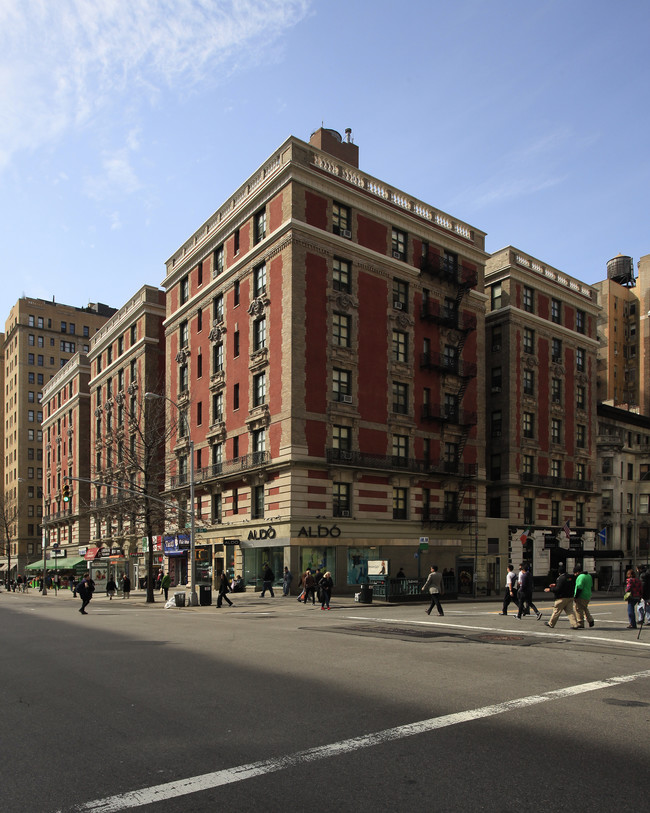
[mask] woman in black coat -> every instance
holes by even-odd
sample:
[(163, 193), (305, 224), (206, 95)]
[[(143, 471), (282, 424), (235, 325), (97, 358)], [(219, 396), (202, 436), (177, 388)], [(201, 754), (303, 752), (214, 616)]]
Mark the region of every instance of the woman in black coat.
[(330, 609), (330, 602), (333, 585), (333, 581), (331, 576), (331, 572), (327, 571), (319, 581), (319, 588), (321, 592), (321, 610)]

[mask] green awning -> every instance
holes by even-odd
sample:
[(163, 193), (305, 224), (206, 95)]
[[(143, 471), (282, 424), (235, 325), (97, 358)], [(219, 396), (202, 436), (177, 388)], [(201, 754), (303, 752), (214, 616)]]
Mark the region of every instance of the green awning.
[[(46, 565), (48, 572), (58, 570), (74, 569), (78, 565), (86, 561), (84, 556), (73, 556), (71, 557), (64, 557), (56, 559), (50, 559), (46, 560)], [(42, 560), (30, 564), (25, 567), (25, 570), (30, 571), (42, 571), (43, 567), (43, 563)]]

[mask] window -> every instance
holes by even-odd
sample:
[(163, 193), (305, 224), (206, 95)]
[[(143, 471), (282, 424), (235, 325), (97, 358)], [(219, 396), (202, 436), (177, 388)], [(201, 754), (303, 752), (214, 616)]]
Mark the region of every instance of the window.
[(576, 518), (575, 522), (577, 527), (584, 527), (585, 524), (584, 515), (585, 504), (581, 502), (576, 502)]
[(216, 423), (223, 420), (223, 393), (219, 392), (212, 395), (212, 423)]
[(577, 309), (575, 319), (576, 317), (576, 332), (583, 334), (585, 333), (586, 317), (584, 310)]
[(224, 317), (224, 310), (223, 295), (219, 294), (213, 298), (212, 308), (213, 312), (213, 321), (218, 323), (222, 321)]
[(349, 483), (339, 482), (333, 482), (332, 486), (333, 506), (333, 515), (336, 517), (346, 517), (350, 515), (351, 502), (350, 497), (351, 488)]
[(197, 267), (197, 285), (200, 286), (203, 284), (203, 262), (202, 260), (198, 262)]
[(252, 519), (259, 519), (264, 517), (264, 485), (256, 485), (252, 487), (251, 500), (251, 515)]
[(335, 257), (333, 260), (333, 286), (334, 290), (350, 293), (351, 291), (351, 267), (349, 262)]
[(586, 426), (581, 424), (576, 424), (576, 447), (585, 449), (586, 445)]
[(233, 247), (235, 257), (239, 253), (240, 249), (240, 231), (238, 227), (233, 234)]
[(202, 402), (198, 401), (196, 405), (197, 409), (196, 416), (197, 425), (202, 425)]
[(393, 412), (400, 414), (408, 414), (408, 385), (401, 382), (393, 382), (392, 388), (393, 400)]
[(185, 304), (189, 298), (189, 277), (186, 275), (181, 281), (179, 287), (179, 297), (181, 305)]
[(256, 462), (263, 462), (262, 458), (265, 451), (266, 442), (264, 429), (256, 429), (251, 434), (251, 443), (253, 454), (256, 455)]
[(560, 501), (551, 501), (551, 525), (556, 526), (560, 524)]
[(534, 438), (534, 414), (530, 412), (523, 412), (523, 436), (526, 438)]
[(256, 407), (266, 403), (266, 375), (264, 372), (255, 375), (253, 378), (253, 406)]
[(393, 227), (392, 230), (392, 255), (395, 259), (406, 260), (407, 236), (405, 232)]
[(535, 391), (534, 384), (534, 371), (526, 369), (523, 372), (523, 391), (525, 395), (533, 396)]
[(124, 351), (124, 338), (125, 337), (122, 336), (118, 337), (117, 351), (119, 357), (122, 355)]
[(452, 277), (456, 277), (458, 270), (458, 254), (445, 250), (443, 254), (443, 269), (446, 274)]
[(201, 308), (200, 307), (197, 311), (197, 332), (201, 332), (202, 330), (202, 324), (203, 312)]
[(650, 494), (639, 494), (639, 513), (646, 514), (650, 513)]
[(29, 315), (28, 318), (28, 326), (30, 327), (34, 327), (35, 325), (35, 318), (33, 315)]
[(266, 264), (261, 264), (254, 269), (253, 290), (253, 294), (255, 298), (259, 297), (266, 292)]
[(182, 364), (179, 369), (179, 391), (183, 393), (188, 391), (188, 367), (186, 364)]
[(452, 421), (458, 421), (459, 415), (459, 398), (457, 393), (445, 393), (443, 407), (445, 418)]
[(224, 352), (223, 343), (218, 343), (213, 346), (212, 354), (213, 358), (213, 374), (223, 371)]
[(237, 358), (240, 354), (240, 331), (235, 331), (233, 335), (233, 357)]
[(350, 336), (351, 316), (336, 312), (333, 315), (333, 339), (335, 344), (342, 347), (350, 347)]
[(239, 409), (240, 403), (240, 387), (239, 383), (235, 383), (233, 387), (233, 410), (235, 411)]
[(582, 348), (576, 348), (576, 367), (577, 371), (581, 372), (585, 372), (586, 368), (586, 351)]
[(491, 367), (491, 390), (492, 394), (501, 392), (502, 388), (502, 366)]
[(502, 433), (502, 414), (501, 410), (494, 410), (491, 415), (491, 437), (495, 438), (497, 437), (501, 437)]
[(554, 418), (551, 421), (551, 442), (557, 444), (561, 444), (562, 426), (562, 420)]
[(408, 282), (398, 279), (393, 279), (393, 307), (398, 310), (408, 312)]
[(523, 352), (529, 354), (534, 354), (535, 337), (535, 331), (529, 328), (524, 328), (523, 339)]
[(583, 385), (578, 385), (576, 389), (576, 404), (577, 408), (582, 410), (586, 409), (586, 387)]
[(525, 525), (530, 525), (534, 524), (534, 500), (531, 498), (524, 498), (524, 502), (523, 519)]
[(350, 427), (337, 425), (334, 425), (332, 429), (332, 444), (334, 449), (346, 452), (351, 450), (351, 434)]
[(398, 330), (393, 330), (392, 335), (392, 341), (393, 361), (406, 363), (408, 359), (408, 334)]
[(182, 321), (179, 327), (179, 347), (183, 348), (187, 347), (189, 338), (188, 321)]
[(347, 238), (351, 238), (351, 215), (350, 208), (338, 202), (334, 201), (332, 207), (332, 219), (333, 233)]
[(393, 487), (393, 519), (403, 520), (407, 520), (408, 489), (403, 487)]
[(264, 349), (266, 346), (266, 318), (264, 317), (258, 319), (253, 322), (253, 350), (258, 351)]
[(552, 345), (551, 349), (552, 361), (555, 363), (561, 363), (562, 359), (562, 341), (557, 338), (552, 338)]
[(392, 442), (392, 455), (395, 463), (404, 462), (408, 457), (408, 437), (403, 435), (393, 435)]
[(490, 480), (501, 480), (501, 467), (502, 463), (500, 454), (492, 454), (490, 458)]
[(576, 479), (580, 481), (584, 481), (586, 472), (586, 465), (583, 463), (576, 463)]
[(458, 372), (458, 351), (457, 347), (450, 345), (445, 345), (443, 352), (442, 362), (445, 369), (455, 372)]
[(258, 243), (266, 237), (266, 212), (264, 209), (255, 214), (254, 219), (254, 244)]
[(220, 523), (222, 520), (222, 497), (221, 492), (217, 494), (212, 494), (211, 509), (211, 521), (214, 525), (214, 523)]
[(502, 329), (500, 325), (492, 328), (491, 335), (491, 352), (500, 352), (502, 345)]
[(212, 274), (214, 278), (223, 272), (224, 268), (224, 249), (223, 245), (218, 246), (213, 253), (213, 270)]
[(135, 344), (137, 340), (137, 325), (135, 324), (130, 327), (130, 345), (132, 348)]
[(235, 308), (240, 304), (240, 285), (239, 281), (235, 281), (233, 288), (233, 301)]
[(60, 324), (60, 332), (62, 333), (66, 333), (67, 331), (67, 324), (65, 321), (61, 321)]
[(502, 284), (501, 282), (497, 282), (492, 285), (490, 290), (491, 300), (491, 310), (496, 310), (502, 308), (502, 294), (503, 296)]
[(450, 521), (457, 521), (458, 517), (458, 493), (454, 491), (444, 491), (444, 518)]
[(561, 322), (561, 302), (557, 299), (553, 298), (551, 301), (551, 319), (553, 323), (560, 324)]
[(35, 346), (35, 338), (34, 334), (29, 334), (28, 337), (28, 345), (31, 346)]
[(551, 399), (552, 403), (558, 404), (562, 404), (562, 383), (560, 379), (556, 378), (551, 378)]
[(552, 459), (551, 462), (550, 472), (552, 477), (555, 479), (559, 479), (561, 476), (561, 461), (557, 459)]
[(522, 470), (523, 474), (529, 476), (534, 474), (534, 455), (522, 455)]
[(338, 368), (333, 368), (332, 375), (334, 400), (335, 398), (336, 401), (350, 403), (352, 402), (351, 391), (351, 374), (349, 370)]
[(534, 292), (532, 288), (528, 286), (524, 286), (523, 293), (523, 307), (526, 312), (530, 313), (534, 313)]

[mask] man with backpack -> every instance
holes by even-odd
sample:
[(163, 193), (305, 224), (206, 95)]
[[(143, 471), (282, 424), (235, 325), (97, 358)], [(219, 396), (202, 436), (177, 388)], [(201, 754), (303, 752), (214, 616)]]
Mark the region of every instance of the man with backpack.
[(558, 575), (557, 582), (546, 587), (544, 592), (554, 592), (555, 598), (553, 612), (550, 619), (546, 624), (549, 628), (553, 629), (563, 611), (568, 615), (572, 629), (578, 629), (578, 624), (574, 609), (574, 579), (572, 575), (567, 574), (564, 564), (560, 564), (558, 570)]

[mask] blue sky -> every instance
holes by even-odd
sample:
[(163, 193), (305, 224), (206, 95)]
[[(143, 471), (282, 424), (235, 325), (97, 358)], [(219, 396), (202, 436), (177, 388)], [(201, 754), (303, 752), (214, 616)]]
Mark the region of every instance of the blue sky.
[(649, 253), (650, 130), (648, 37), (650, 5), (646, 0), (441, 0), (363, 3), (352, 0), (75, 0), (1, 0), (0, 9), (0, 247), (4, 256), (0, 302), (0, 326), (19, 296), (34, 296), (79, 306), (98, 301), (119, 307), (143, 284), (161, 285), (165, 261), (290, 134), (306, 140), (322, 124), (342, 132), (351, 126), (364, 171), (487, 232), (488, 252), (512, 244), (586, 283), (605, 278), (606, 261), (620, 252), (638, 258)]

